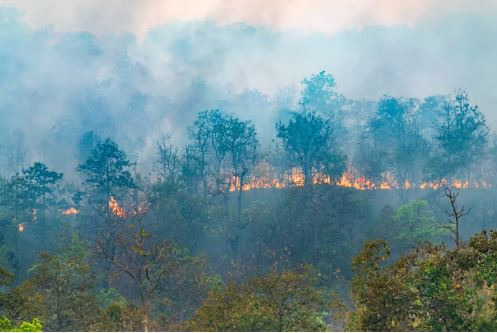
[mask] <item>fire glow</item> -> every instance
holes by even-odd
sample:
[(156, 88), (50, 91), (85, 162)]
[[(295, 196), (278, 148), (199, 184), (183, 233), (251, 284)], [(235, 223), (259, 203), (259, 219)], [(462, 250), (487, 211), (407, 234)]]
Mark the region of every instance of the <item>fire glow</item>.
[[(483, 182), (472, 182), (465, 180), (452, 180), (442, 179), (438, 181), (413, 183), (415, 182), (407, 180), (400, 184), (392, 176), (387, 176), (385, 181), (375, 182), (363, 176), (355, 177), (349, 172), (345, 172), (340, 178), (334, 179), (328, 176), (318, 173), (313, 174), (312, 185), (328, 185), (346, 188), (352, 188), (363, 191), (370, 190), (392, 190), (396, 189), (411, 190), (417, 189), (422, 190), (437, 190), (449, 186), (455, 189), (461, 189), (478, 188), (482, 189), (491, 188), (490, 184)], [(291, 172), (283, 177), (272, 177), (267, 175), (261, 176), (251, 176), (242, 186), (242, 191), (248, 191), (258, 189), (280, 189), (294, 186), (297, 187), (303, 187), (305, 183), (305, 178), (302, 172), (294, 167)], [(229, 177), (227, 180), (229, 191), (234, 192), (240, 190), (240, 180), (236, 177)]]
[(110, 196), (108, 204), (108, 208), (111, 210), (114, 215), (121, 218), (125, 218), (126, 217), (126, 213), (124, 209), (119, 203), (113, 196)]
[(73, 207), (71, 207), (67, 209), (62, 212), (62, 214), (67, 216), (71, 215), (75, 215), (79, 214), (79, 210)]

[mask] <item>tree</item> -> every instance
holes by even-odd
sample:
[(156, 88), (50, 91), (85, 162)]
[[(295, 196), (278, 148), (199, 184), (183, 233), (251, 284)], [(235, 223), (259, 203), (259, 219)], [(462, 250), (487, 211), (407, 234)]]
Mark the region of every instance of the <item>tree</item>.
[(91, 266), (87, 259), (86, 244), (75, 236), (67, 247), (63, 248), (60, 254), (52, 255), (45, 253), (41, 255), (40, 262), (33, 267), (33, 275), (30, 280), (30, 286), (43, 297), (44, 323), (46, 329), (58, 331), (85, 330), (91, 330), (96, 324), (95, 314), (98, 314), (98, 308), (95, 297), (92, 293), (94, 278), (91, 271)]
[(321, 290), (316, 287), (315, 277), (309, 267), (302, 267), (294, 271), (287, 271), (280, 273), (273, 272), (261, 277), (252, 279), (240, 285), (231, 283), (221, 290), (212, 290), (203, 304), (197, 311), (195, 317), (186, 325), (190, 329), (200, 331), (320, 331), (326, 328), (323, 318), (323, 313), (325, 306), (325, 299)]
[(91, 152), (89, 157), (84, 164), (79, 165), (77, 169), (84, 178), (84, 182), (91, 194), (96, 196), (105, 202), (119, 189), (128, 189), (135, 188), (136, 186), (129, 170), (133, 164), (127, 158), (126, 154), (120, 150), (117, 144), (108, 138), (101, 142), (97, 143), (96, 147)]
[(436, 134), (434, 138), (437, 146), (437, 151), (432, 162), (432, 172), (439, 178), (461, 176), (468, 181), (471, 166), (480, 160), (482, 156), (488, 141), (488, 128), (486, 124), (485, 118), (477, 106), (471, 106), (467, 93), (463, 90), (457, 90), (453, 99), (447, 100), (435, 125)]
[(153, 185), (147, 193), (147, 199), (150, 204), (151, 215), (161, 227), (157, 236), (167, 238), (182, 246), (187, 248), (195, 252), (202, 247), (198, 240), (203, 239), (206, 235), (206, 222), (209, 218), (208, 213), (209, 204), (206, 198), (188, 186), (186, 187), (181, 183), (172, 183), (169, 182)]
[(337, 177), (341, 175), (345, 169), (345, 157), (339, 148), (335, 145), (333, 129), (330, 121), (324, 119), (312, 111), (306, 111), (302, 112), (291, 112), (289, 121), (286, 125), (280, 122), (276, 124), (277, 137), (281, 140), (291, 167), (295, 167), (300, 168), (304, 175), (304, 182), (306, 186), (311, 186), (312, 182), (313, 172), (317, 171), (322, 172), (332, 177)]
[(14, 326), (9, 319), (5, 318), (0, 318), (0, 332), (42, 332), (42, 326), (38, 319), (39, 318), (35, 318), (30, 322), (23, 322), (17, 327)]
[[(256, 161), (256, 151), (258, 143), (254, 126), (248, 121), (243, 121), (231, 115), (225, 114), (218, 110), (200, 112), (197, 119), (189, 129), (190, 144), (187, 148), (187, 162), (190, 169), (189, 172), (200, 177), (204, 194), (210, 194), (221, 199), (224, 206), (224, 221), (223, 232), (227, 233), (232, 250), (236, 251), (239, 237), (238, 232), (244, 228), (245, 224), (242, 220), (242, 201), (244, 185)], [(232, 216), (230, 210), (230, 189), (237, 192), (236, 217)]]
[(255, 162), (255, 156), (257, 144), (256, 134), (254, 126), (248, 121), (243, 121), (231, 115), (223, 113), (219, 110), (207, 110), (199, 113), (198, 117), (188, 129), (188, 134), (190, 142), (187, 148), (192, 157), (196, 160), (199, 175), (202, 179), (204, 190), (212, 185), (223, 186), (226, 184), (226, 177), (233, 177), (242, 178), (237, 181), (236, 188), (242, 187), (243, 183), (243, 178), (247, 176), (251, 168)]
[(463, 206), (459, 209), (456, 202), (459, 195), (459, 193), (455, 193), (447, 186), (444, 191), (445, 195), (449, 201), (450, 205), (450, 211), (445, 212), (451, 219), (448, 224), (444, 226), (446, 228), (452, 233), (456, 248), (459, 248), (461, 242), (460, 235), (460, 226), (461, 218), (470, 213), (471, 209), (467, 210)]
[(302, 82), (303, 86), (300, 103), (303, 105), (306, 110), (315, 112), (327, 118), (331, 119), (334, 125), (337, 126), (336, 132), (342, 133), (343, 128), (337, 128), (343, 126), (343, 120), (340, 112), (339, 111), (345, 102), (345, 98), (337, 93), (335, 90), (336, 84), (333, 76), (325, 71), (322, 71), (317, 74), (313, 75), (309, 78), (305, 78)]
[(497, 232), (475, 234), (468, 243), (452, 250), (445, 247), (426, 244), (388, 265), (385, 261), (389, 254), (385, 242), (380, 240), (366, 243), (363, 249), (354, 259), (353, 264), (356, 273), (352, 285), (352, 296), (356, 307), (348, 317), (346, 329), (358, 331), (450, 331), (462, 330), (467, 331), (492, 331), (496, 329), (497, 316), (495, 282), (496, 284)]
[(200, 112), (192, 125), (188, 129), (188, 135), (190, 142), (186, 149), (188, 166), (190, 167), (190, 171), (194, 173), (195, 178), (199, 179), (204, 193), (207, 193), (209, 185), (208, 175), (209, 159), (211, 150), (212, 138), (212, 127), (211, 120), (213, 116), (219, 114), (219, 110), (212, 110), (210, 111)]
[(354, 277), (351, 284), (351, 294), (354, 304), (355, 310), (348, 320), (346, 329), (351, 331), (360, 330), (382, 331), (401, 330), (404, 323), (398, 319), (405, 318), (403, 308), (410, 309), (410, 305), (413, 301), (413, 294), (408, 291), (398, 280), (402, 280), (404, 275), (393, 274), (389, 271), (383, 269), (382, 264), (390, 257), (390, 249), (384, 240), (369, 241), (364, 243), (363, 248), (352, 260), (352, 264), (354, 272)]
[(184, 257), (182, 250), (170, 241), (162, 241), (153, 236), (144, 214), (138, 213), (123, 220), (120, 228), (113, 238), (112, 246), (109, 246), (109, 242), (99, 241), (97, 245), (97, 251), (114, 267), (114, 277), (124, 276), (129, 278), (131, 283), (130, 287), (133, 294), (137, 297), (142, 319), (142, 330), (147, 331), (154, 328), (154, 324), (152, 320), (153, 300), (161, 296), (161, 283), (177, 270), (181, 268), (177, 265)]
[(381, 218), (379, 224), (375, 225), (375, 228), (378, 232), (378, 236), (381, 236), (388, 240), (391, 247), (397, 253), (406, 253), (413, 250), (418, 246), (426, 242), (436, 243), (442, 240), (446, 233), (441, 230), (440, 226), (435, 217), (426, 200), (415, 200), (403, 205), (402, 205), (395, 211), (392, 210), (389, 214), (384, 214)]
[(33, 318), (42, 314), (41, 296), (33, 290), (32, 285), (28, 280), (14, 287), (14, 275), (8, 271), (0, 267), (0, 317), (4, 318), (3, 324), (0, 324), (6, 331), (9, 328), (15, 329), (11, 324), (12, 320), (17, 323)]
[(32, 166), (24, 170), (23, 171), (22, 176), (27, 184), (27, 193), (28, 199), (32, 204), (34, 208), (40, 210), (43, 217), (46, 208), (48, 204), (53, 203), (54, 199), (54, 189), (61, 180), (64, 174), (51, 171), (43, 163), (35, 162)]
[(7, 223), (7, 230), (9, 234), (14, 235), (9, 240), (13, 240), (10, 244), (18, 258), (15, 269), (16, 276), (20, 276), (20, 270), (22, 266), (29, 267), (32, 262), (30, 257), (22, 257), (23, 252), (19, 251), (19, 237), (18, 233), (22, 232), (28, 228), (33, 232), (32, 234), (37, 241), (29, 246), (36, 252), (39, 248), (46, 249), (47, 243), (38, 241), (46, 239), (47, 235), (53, 230), (54, 224), (50, 224), (47, 218), (49, 212), (56, 213), (57, 199), (55, 195), (64, 174), (49, 170), (47, 166), (40, 162), (35, 162), (33, 165), (14, 175), (5, 185), (2, 189), (2, 194), (0, 198), (0, 206), (6, 214), (5, 219)]
[(29, 210), (29, 214), (33, 214), (34, 209), (37, 217), (40, 210), (43, 218), (47, 206), (54, 203), (54, 192), (55, 188), (62, 178), (64, 174), (51, 171), (42, 162), (35, 162), (32, 166), (13, 176), (10, 181), (6, 184), (5, 189), (3, 204), (11, 206), (14, 217), (17, 217), (27, 210)]
[[(101, 142), (92, 150), (89, 159), (83, 164), (79, 165), (77, 169), (84, 178), (84, 183), (87, 188), (87, 199), (88, 201), (87, 212), (83, 211), (95, 226), (96, 232), (89, 233), (88, 237), (92, 237), (96, 243), (101, 242), (107, 242), (106, 248), (109, 254), (114, 246), (114, 239), (121, 222), (124, 217), (124, 210), (117, 200), (120, 194), (126, 194), (131, 189), (137, 188), (129, 170), (133, 164), (127, 158), (126, 153), (120, 150), (117, 144), (108, 138)], [(110, 272), (111, 268), (109, 263), (106, 260), (103, 269), (103, 273), (106, 277), (103, 281), (103, 287), (108, 288), (111, 280)]]
[(225, 120), (222, 127), (217, 128), (220, 146), (220, 150), (227, 153), (230, 172), (235, 182), (235, 188), (238, 194), (237, 220), (239, 225), (241, 225), (242, 211), (242, 194), (246, 179), (254, 166), (256, 161), (256, 151), (258, 143), (254, 126), (249, 121), (242, 121), (229, 115)]
[(180, 161), (177, 149), (169, 142), (170, 138), (169, 136), (163, 136), (156, 142), (156, 158), (154, 162), (156, 170), (163, 181), (177, 182), (179, 174), (180, 166)]
[(161, 298), (160, 307), (161, 316), (165, 319), (167, 325), (174, 327), (175, 324), (180, 323), (191, 318), (195, 312), (207, 296), (209, 290), (215, 288), (221, 284), (221, 278), (218, 276), (211, 275), (207, 256), (192, 256), (187, 249), (176, 246), (175, 250), (169, 256), (169, 267), (171, 267), (163, 277), (159, 284), (159, 293)]
[(375, 181), (389, 181), (391, 186), (396, 185), (403, 202), (407, 202), (407, 190), (412, 186), (416, 187), (422, 179), (424, 169), (426, 165), (430, 147), (427, 141), (423, 136), (421, 131), (412, 114), (415, 102), (410, 100), (404, 101), (397, 98), (385, 95), (379, 102), (376, 114), (367, 124), (364, 136), (361, 141), (360, 151), (366, 151), (367, 157), (360, 166), (364, 175)]

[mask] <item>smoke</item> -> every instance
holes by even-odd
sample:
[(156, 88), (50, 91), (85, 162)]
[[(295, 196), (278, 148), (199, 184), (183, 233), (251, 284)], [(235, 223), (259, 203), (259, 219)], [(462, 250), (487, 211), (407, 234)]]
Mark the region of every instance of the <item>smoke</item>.
[(349, 98), (377, 100), (384, 92), (396, 96), (422, 97), (450, 93), (456, 88), (466, 88), (473, 102), (481, 107), (493, 129), (497, 128), (497, 94), (494, 89), (497, 78), (497, 45), (493, 42), (497, 27), (496, 12), (447, 15), (437, 20), (422, 20), (410, 25), (370, 26), (328, 34), (276, 29), (267, 26), (253, 26), (241, 23), (221, 24), (214, 21), (175, 22), (149, 29), (139, 37), (129, 33), (109, 33), (95, 35), (89, 32), (62, 32), (49, 26), (33, 28), (25, 23), (23, 14), (13, 8), (2, 8), (0, 12), (0, 144), (6, 145), (15, 129), (23, 131), (31, 160), (42, 160), (61, 171), (71, 174), (76, 163), (75, 148), (81, 135), (92, 129), (102, 137), (110, 136), (128, 151), (133, 159), (145, 165), (153, 152), (155, 140), (163, 134), (169, 134), (178, 145), (183, 145), (185, 128), (200, 110), (218, 108), (254, 122), (263, 143), (272, 140), (274, 124), (281, 108), (293, 107), (298, 97), (299, 83), (305, 77), (324, 69), (335, 76), (339, 92)]

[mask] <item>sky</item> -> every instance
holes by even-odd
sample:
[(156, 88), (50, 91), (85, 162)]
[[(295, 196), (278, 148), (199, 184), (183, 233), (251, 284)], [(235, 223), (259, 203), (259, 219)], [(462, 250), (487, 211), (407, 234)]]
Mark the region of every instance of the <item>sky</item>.
[(241, 0), (205, 0), (201, 1), (185, 0), (181, 1), (161, 0), (65, 0), (62, 6), (60, 0), (4, 0), (5, 4), (18, 8), (26, 13), (26, 19), (32, 27), (54, 26), (57, 31), (89, 31), (96, 34), (131, 32), (142, 36), (151, 29), (170, 22), (200, 20), (209, 20), (220, 24), (245, 23), (252, 26), (265, 26), (282, 30), (298, 30), (331, 34), (347, 29), (360, 29), (370, 25), (380, 25), (389, 26), (397, 24), (406, 24), (412, 26), (425, 19), (436, 19), (446, 15), (452, 15), (456, 13), (484, 13), (497, 7), (496, 2), (491, 0), (368, 0)]
[[(112, 125), (101, 134), (119, 136), (120, 130), (131, 124), (136, 133), (120, 134), (128, 146), (141, 145), (152, 150), (154, 140), (163, 132), (178, 138), (199, 110), (220, 107), (255, 122), (261, 134), (270, 133), (277, 110), (293, 92), (298, 91), (301, 80), (324, 69), (335, 76), (338, 92), (349, 98), (378, 100), (383, 94), (422, 98), (432, 95), (448, 94), (459, 88), (467, 89), (472, 102), (480, 106), (492, 128), (497, 130), (497, 1), (451, 0), (339, 0), (205, 1), (111, 0), (0, 0), (0, 129), (5, 133), (19, 127), (24, 131), (29, 142), (43, 145), (69, 133), (79, 134), (87, 125), (102, 128), (112, 119)], [(40, 159), (46, 157), (41, 149), (33, 149)]]

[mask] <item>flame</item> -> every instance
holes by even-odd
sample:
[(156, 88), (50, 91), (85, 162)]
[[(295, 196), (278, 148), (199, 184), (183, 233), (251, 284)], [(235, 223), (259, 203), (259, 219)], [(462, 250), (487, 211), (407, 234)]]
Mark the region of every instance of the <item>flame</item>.
[[(410, 190), (414, 189), (427, 190), (437, 190), (446, 186), (450, 186), (456, 189), (483, 188), (483, 190), (492, 186), (485, 182), (471, 182), (467, 180), (461, 180), (457, 179), (450, 181), (446, 179), (442, 179), (438, 181), (424, 182), (414, 182), (407, 179), (399, 182), (390, 174), (385, 174), (382, 181), (376, 182), (363, 176), (354, 176), (353, 172), (345, 171), (339, 178), (335, 179), (318, 172), (313, 173), (312, 182), (315, 186), (324, 184), (347, 188), (352, 188), (363, 191), (366, 190), (386, 190), (401, 189)], [(280, 189), (293, 186), (299, 187), (304, 186), (305, 178), (302, 172), (297, 168), (292, 169), (281, 177), (273, 176), (268, 167), (264, 166), (263, 168), (256, 168), (254, 175), (250, 177), (240, 186), (240, 178), (231, 176), (226, 179), (227, 189), (232, 192), (241, 190), (246, 191), (257, 189)]]
[(122, 208), (117, 200), (112, 196), (110, 196), (108, 204), (109, 209), (113, 212), (114, 215), (125, 219), (126, 215), (124, 208)]
[(67, 209), (62, 212), (62, 214), (67, 216), (70, 215), (74, 215), (79, 214), (79, 210), (73, 207), (71, 207)]
[(23, 223), (21, 223), (17, 225), (18, 231), (22, 233), (23, 232), (25, 228), (25, 224)]

